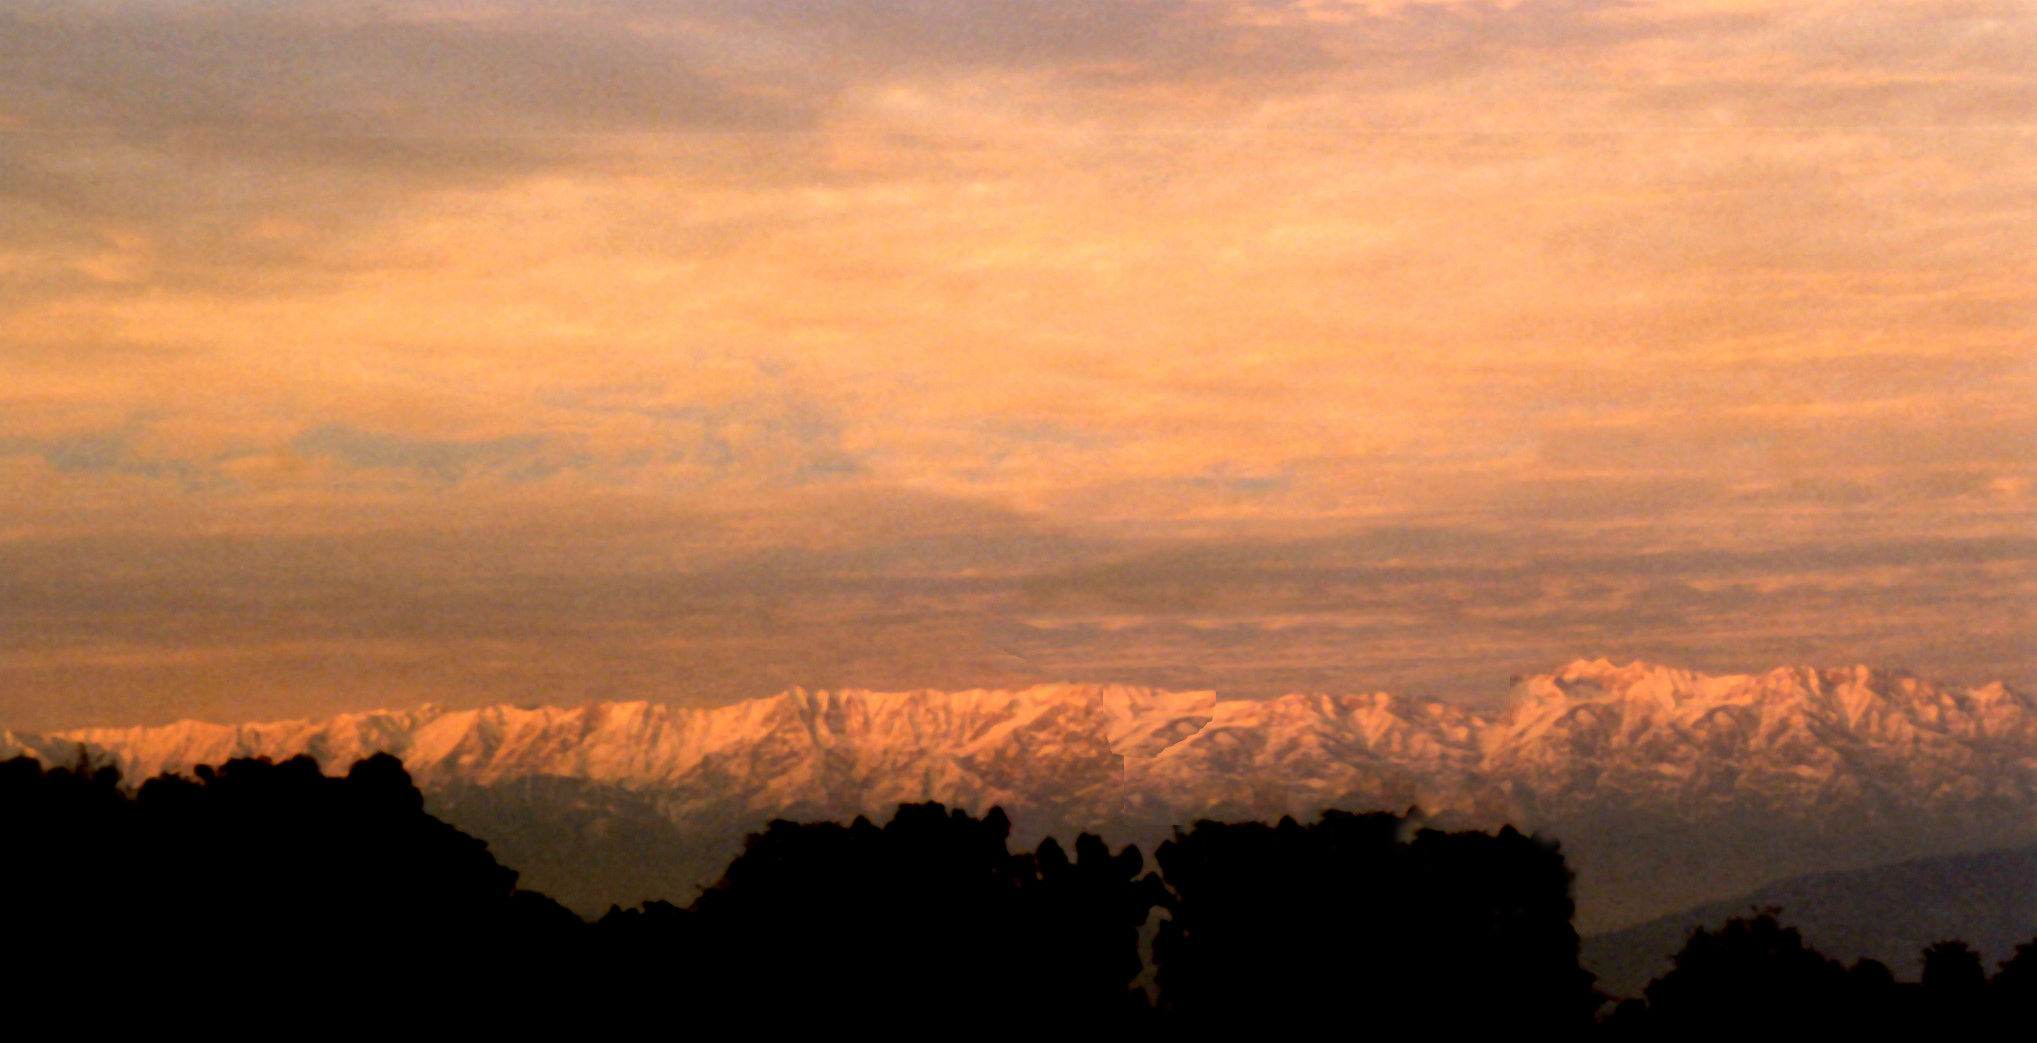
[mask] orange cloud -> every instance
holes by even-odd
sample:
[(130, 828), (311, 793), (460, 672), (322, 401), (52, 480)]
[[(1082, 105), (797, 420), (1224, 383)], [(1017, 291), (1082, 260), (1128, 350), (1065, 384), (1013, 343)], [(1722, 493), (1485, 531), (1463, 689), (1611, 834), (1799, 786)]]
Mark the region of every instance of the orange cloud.
[[(809, 626), (825, 648), (853, 648), (845, 619), (907, 605), (881, 644), (935, 684), (941, 671), (908, 632), (966, 604), (988, 634), (1016, 621), (1014, 603), (945, 593), (957, 578), (1043, 574), (1195, 545), (1276, 546), (1399, 525), (1528, 532), (1507, 554), (1549, 539), (1596, 541), (1634, 556), (1701, 545), (1758, 560), (1774, 546), (1914, 549), (1885, 617), (1920, 632), (1915, 648), (1981, 650), (1992, 674), (2033, 668), (1956, 617), (1925, 627), (1918, 606), (2028, 589), (2026, 558), (1929, 579), (1935, 538), (1990, 541), (2027, 532), (2037, 401), (2032, 51), (2037, 19), (2022, 3), (1149, 3), (821, 4), (732, 1), (560, 11), (530, 3), (410, 5), (396, 15), (325, 3), (255, 11), (170, 2), (0, 15), (0, 368), (0, 534), (59, 563), (39, 598), (107, 553), (147, 587), (177, 539), (317, 536), (379, 583), (426, 585), (443, 539), (528, 549), (555, 580), (583, 571), (623, 585), (609, 561), (737, 574), (783, 553), (820, 589), (850, 560), (898, 566), (923, 587), (862, 583)], [(1553, 579), (1545, 636), (1475, 622), (1476, 579), (1431, 613), (1407, 599), (1389, 615), (1504, 652), (1620, 624)], [(696, 646), (614, 585), (552, 609), (527, 646), (581, 664), (553, 678), (569, 687), (607, 645), (568, 624), (590, 601), (634, 605), (636, 635)], [(1213, 664), (1345, 656), (1347, 623), (1244, 626)], [(847, 683), (761, 621), (708, 658), (806, 663), (743, 675)], [(38, 615), (41, 641), (87, 645), (125, 631), (106, 601)], [(1177, 627), (1155, 603), (1121, 661), (1212, 647), (1222, 627)], [(88, 682), (23, 645), (35, 706), (58, 706)], [(1239, 618), (1352, 594), (1275, 569), (1294, 596), (1246, 598)], [(170, 671), (248, 659), (183, 658), (167, 624), (140, 628)], [(485, 583), (443, 610), (488, 617)], [(1776, 613), (1765, 625), (1777, 648), (1803, 615)], [(474, 564), (489, 575), (524, 575), (508, 555)], [(371, 601), (339, 599), (329, 613), (365, 619)], [(263, 582), (317, 587), (280, 564)], [(1089, 644), (1069, 664), (1121, 662)], [(1216, 569), (1212, 592), (1252, 586)], [(1528, 596), (1496, 579), (1482, 597)]]

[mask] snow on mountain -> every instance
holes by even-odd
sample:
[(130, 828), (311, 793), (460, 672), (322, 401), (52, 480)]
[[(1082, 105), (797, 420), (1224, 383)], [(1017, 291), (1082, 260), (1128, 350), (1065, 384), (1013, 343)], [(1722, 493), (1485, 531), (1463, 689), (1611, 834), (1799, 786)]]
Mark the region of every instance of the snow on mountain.
[(0, 759), (11, 759), (18, 756), (27, 756), (51, 765), (73, 766), (79, 763), (81, 752), (85, 754), (84, 763), (96, 766), (106, 760), (100, 750), (81, 748), (79, 743), (64, 739), (0, 729)]
[(2030, 809), (2037, 790), (2037, 716), (2030, 699), (1999, 684), (1965, 689), (1937, 686), (1906, 674), (1857, 667), (1835, 670), (1784, 668), (1757, 675), (1713, 676), (1639, 663), (1617, 668), (1603, 661), (1571, 663), (1553, 675), (1530, 678), (1515, 686), (1510, 705), (1487, 733), (1486, 769), (1549, 807), (1589, 803), (1608, 794), (1620, 803), (1672, 808), (1688, 813), (1748, 806), (1806, 814), (1828, 814), (1835, 806), (1871, 813), (1991, 800)]
[(51, 763), (113, 762), (132, 780), (243, 756), (313, 755), (334, 772), (377, 750), (403, 757), (436, 815), (488, 841), (534, 885), (588, 914), (653, 896), (680, 899), (717, 877), (746, 834), (774, 817), (845, 819), (928, 798), (979, 811), (998, 804), (1011, 814), (1018, 843), (1085, 830), (1148, 844), (1196, 818), (1307, 817), (1326, 807), (1399, 810), (1418, 805), (1443, 825), (1488, 828), (1506, 822), (1558, 836), (1577, 877), (1579, 927), (1605, 930), (1792, 875), (2037, 841), (2037, 705), (2001, 683), (1966, 688), (1863, 667), (1714, 676), (1640, 661), (1621, 666), (1599, 659), (1516, 681), (1502, 707), (1489, 711), (1378, 694), (1238, 700), (1128, 686), (1056, 684), (1011, 691), (793, 691), (718, 708), (682, 708), (643, 702), (453, 710), (433, 706), (287, 722), (86, 729), (41, 736), (0, 733), (0, 757), (22, 751)]
[(1043, 685), (1016, 691), (793, 691), (723, 707), (694, 709), (639, 702), (532, 708), (420, 709), (342, 715), (327, 720), (228, 725), (195, 722), (0, 739), (52, 760), (67, 743), (87, 743), (136, 779), (239, 756), (314, 755), (334, 771), (376, 750), (401, 756), (424, 788), (557, 776), (617, 787), (645, 796), (675, 822), (787, 813), (830, 815), (879, 812), (900, 801), (934, 799), (978, 809), (994, 803), (1058, 828), (1174, 822), (1205, 814), (1308, 814), (1324, 806), (1406, 808), (1479, 820), (1552, 821), (1614, 809), (1696, 819), (1748, 810), (1799, 818), (1847, 813), (1875, 818), (1984, 804), (2023, 818), (2037, 817), (2037, 705), (2000, 683), (1969, 689), (1861, 667), (1715, 676), (1639, 662), (1617, 667), (1601, 658), (1517, 681), (1504, 708), (1492, 713), (1383, 695), (1291, 695), (1255, 701), (1117, 685)]

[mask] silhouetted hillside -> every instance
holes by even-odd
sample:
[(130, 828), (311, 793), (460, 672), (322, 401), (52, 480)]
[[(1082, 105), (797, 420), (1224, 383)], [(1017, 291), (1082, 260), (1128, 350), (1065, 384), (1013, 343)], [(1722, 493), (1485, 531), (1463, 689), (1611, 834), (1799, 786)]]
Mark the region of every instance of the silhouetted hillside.
[(1715, 1038), (1739, 1035), (1827, 1038), (2022, 1038), (2037, 1010), (2037, 939), (2024, 944), (1990, 976), (1980, 956), (1961, 941), (1936, 942), (1919, 954), (1923, 970), (1920, 983), (1898, 983), (1887, 964), (1868, 958), (1846, 965), (1815, 949), (1771, 910), (1692, 930), (1674, 957), (1672, 968), (1645, 986), (1643, 997), (1622, 1001), (1601, 1024), (1606, 1035), (1612, 1039)]
[(764, 820), (746, 817), (741, 822), (697, 823), (683, 829), (660, 812), (651, 796), (613, 785), (559, 776), (537, 775), (482, 785), (457, 781), (425, 792), (427, 810), (441, 819), (486, 840), (499, 859), (518, 868), (522, 880), (584, 916), (595, 919), (611, 905), (660, 900), (688, 903), (717, 879), (742, 846), (743, 838)]
[(1920, 971), (1917, 955), (1930, 943), (1949, 938), (1964, 938), (1990, 959), (2006, 959), (2017, 944), (2037, 935), (2037, 847), (1915, 860), (1854, 871), (1815, 874), (1777, 881), (1736, 899), (1711, 903), (1615, 932), (1584, 939), (1585, 965), (1599, 975), (1602, 989), (1620, 996), (1636, 996), (1645, 983), (1665, 972), (1692, 928), (1719, 923), (1754, 910), (1775, 907), (1818, 949), (1840, 960), (1875, 959), (1888, 965), (1899, 978), (1914, 980)]

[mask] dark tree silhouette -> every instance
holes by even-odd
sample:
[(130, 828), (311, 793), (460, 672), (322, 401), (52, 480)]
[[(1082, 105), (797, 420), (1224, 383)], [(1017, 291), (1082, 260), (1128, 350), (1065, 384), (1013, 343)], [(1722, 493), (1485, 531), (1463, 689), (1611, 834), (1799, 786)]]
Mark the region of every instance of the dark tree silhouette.
[(1694, 1036), (1738, 1028), (1770, 1032), (1814, 1030), (1824, 1035), (1860, 1034), (1871, 1038), (1954, 1035), (1995, 1035), (2027, 1031), (2037, 1013), (2037, 938), (2020, 946), (1989, 980), (1981, 956), (1962, 940), (1943, 940), (1920, 952), (1921, 982), (1899, 982), (1886, 964), (1864, 958), (1846, 970), (1805, 943), (1797, 931), (1780, 923), (1780, 910), (1769, 909), (1751, 917), (1731, 919), (1715, 930), (1694, 929), (1672, 970), (1646, 987), (1647, 1000), (1625, 1000), (1605, 1019), (1604, 1026), (1613, 1037)]
[(395, 758), (378, 756), (360, 762), (343, 778), (327, 777), (309, 757), (276, 764), (246, 758), (195, 770), (195, 778), (159, 777), (130, 796), (114, 770), (48, 769), (23, 757), (0, 764), (0, 823), (10, 854), (0, 861), (0, 922), (38, 949), (35, 965), (1, 979), (10, 1010), (87, 1012), (94, 1027), (141, 1012), (202, 1008), (249, 1029), (291, 1026), (315, 1011), (332, 1026), (367, 1021), (415, 1006), (421, 996), (464, 996), (472, 1024), (530, 1004), (508, 1002), (514, 975), (563, 971), (586, 932), (580, 919), (540, 895), (515, 890), (516, 873), (495, 863), (482, 843), (423, 813), (421, 796)]
[(1731, 919), (1715, 929), (1693, 929), (1671, 970), (1645, 988), (1646, 1001), (1624, 1001), (1606, 1023), (1614, 1036), (1642, 1038), (1691, 1037), (1728, 1032), (1769, 1034), (1812, 1032), (1822, 1035), (1861, 1033), (1877, 1037), (1924, 1028), (1914, 986), (1898, 984), (1887, 965), (1866, 958), (1847, 968), (1808, 945), (1797, 930), (1782, 923), (1779, 909), (1766, 909), (1748, 917)]
[(1154, 949), (1161, 1004), (1180, 1026), (1291, 1020), (1308, 1025), (1335, 1018), (1375, 1025), (1414, 1025), (1446, 1033), (1503, 1027), (1523, 1031), (1573, 1031), (1587, 1026), (1600, 999), (1578, 962), (1578, 938), (1571, 924), (1570, 876), (1556, 847), (1505, 828), (1497, 834), (1441, 832), (1395, 815), (1330, 812), (1307, 828), (1288, 818), (1276, 825), (1203, 822), (1160, 846), (1155, 855), (1172, 895)]
[(1953, 1033), (1966, 1033), (1981, 1030), (1993, 1017), (1988, 978), (1981, 955), (1961, 940), (1944, 940), (1927, 947), (1920, 953), (1923, 1015), (1942, 1030)]
[(1166, 899), (1159, 877), (1143, 873), (1143, 859), (1137, 848), (1128, 846), (1113, 855), (1099, 837), (1085, 833), (1076, 838), (1076, 859), (1072, 862), (1051, 837), (1042, 842), (1032, 859), (1035, 878), (1021, 874), (1024, 896), (1020, 912), (1026, 922), (1023, 978), (1027, 989), (1037, 996), (1052, 997), (1060, 1018), (1086, 1022), (1116, 1014), (1135, 1017), (1145, 1012), (1146, 996), (1130, 986), (1142, 970), (1139, 933), (1154, 908)]
[(1684, 1031), (1714, 1032), (1758, 1026), (1804, 1031), (1828, 1021), (1839, 1008), (1847, 975), (1843, 966), (1804, 944), (1799, 932), (1778, 922), (1778, 910), (1767, 910), (1751, 918), (1730, 920), (1717, 930), (1695, 930), (1675, 959), (1673, 969), (1645, 989), (1651, 1025), (1673, 1025)]
[(2003, 1026), (2021, 1026), (2025, 1029), (2037, 1023), (2037, 937), (2028, 942), (2018, 945), (2011, 956), (2000, 963), (1997, 972), (1990, 981), (1991, 1008)]
[(1988, 980), (1981, 956), (1966, 943), (1957, 939), (1936, 942), (1924, 949), (1920, 958), (1922, 969), (1921, 981), (1926, 989), (1947, 997), (1975, 1003), (1987, 987)]
[(902, 805), (882, 829), (861, 816), (851, 824), (774, 822), (750, 839), (725, 876), (685, 913), (650, 906), (635, 915), (614, 911), (602, 921), (603, 932), (644, 953), (660, 934), (687, 941), (667, 949), (679, 961), (671, 968), (701, 983), (700, 1002), (721, 1010), (783, 1009), (783, 995), (796, 994), (805, 1015), (926, 1027), (989, 1023), (1007, 1029), (1122, 1016), (1135, 1001), (1128, 989), (1140, 969), (1137, 931), (1159, 894), (1134, 848), (1112, 855), (1095, 836), (1079, 837), (1073, 863), (1051, 842), (1034, 855), (1009, 852), (1009, 821), (996, 807), (980, 819), (931, 803)]
[[(979, 818), (935, 804), (902, 804), (887, 825), (772, 822), (689, 908), (656, 901), (587, 924), (545, 896), (522, 890), (482, 843), (431, 817), (399, 761), (377, 755), (329, 778), (310, 760), (236, 760), (125, 790), (116, 771), (83, 762), (53, 769), (23, 757), (0, 763), (0, 918), (21, 968), (0, 976), (0, 998), (16, 1031), (69, 1023), (108, 1033), (161, 1026), (168, 1010), (223, 1031), (584, 1032), (629, 1027), (657, 1010), (697, 1019), (740, 1017), (755, 1027), (879, 1025), (899, 1034), (1198, 1034), (1299, 1025), (1522, 1036), (1579, 1033), (1601, 1000), (1578, 963), (1567, 870), (1555, 846), (1506, 828), (1494, 834), (1424, 829), (1414, 815), (1327, 813), (1315, 825), (1201, 822), (1159, 847), (1153, 875), (1135, 847), (1113, 852), (1093, 834), (1013, 853), (1001, 809)], [(1605, 1018), (1606, 1035), (1647, 1037), (1796, 1032), (1873, 1034), (2018, 1031), (2037, 1015), (2037, 939), (2018, 948), (1988, 980), (1979, 953), (1954, 940), (1921, 953), (1922, 984), (1905, 984), (1873, 959), (1845, 968), (1811, 948), (1771, 910), (1692, 933), (1669, 971)], [(1161, 1005), (1150, 1010), (1138, 988), (1140, 930), (1157, 906), (1164, 916), (1153, 945)]]

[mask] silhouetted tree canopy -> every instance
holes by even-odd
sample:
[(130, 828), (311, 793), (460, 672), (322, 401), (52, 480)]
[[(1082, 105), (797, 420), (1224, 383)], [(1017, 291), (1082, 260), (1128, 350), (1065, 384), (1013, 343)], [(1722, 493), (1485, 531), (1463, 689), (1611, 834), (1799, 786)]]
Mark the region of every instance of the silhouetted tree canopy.
[[(720, 880), (686, 907), (655, 900), (589, 924), (544, 896), (522, 890), (481, 842), (425, 814), (422, 796), (394, 757), (374, 756), (331, 778), (311, 760), (237, 760), (125, 789), (113, 769), (0, 761), (0, 919), (21, 969), (0, 976), (0, 999), (16, 1031), (59, 1022), (110, 1033), (184, 1021), (216, 1031), (357, 1031), (576, 1032), (633, 1026), (649, 1015), (691, 1025), (742, 1018), (759, 1031), (803, 1023), (925, 1034), (1197, 1034), (1303, 1026), (1432, 1034), (1579, 1035), (1602, 1000), (1579, 965), (1567, 870), (1555, 845), (1516, 833), (1442, 832), (1397, 815), (1328, 812), (1314, 825), (1201, 822), (1157, 848), (1155, 875), (1133, 846), (1114, 851), (1092, 834), (1015, 853), (1001, 809), (979, 818), (935, 804), (902, 804), (886, 825), (774, 822), (751, 838)], [(2019, 947), (1989, 979), (1981, 955), (1953, 940), (1921, 953), (1922, 982), (1904, 983), (1873, 959), (1846, 968), (1813, 949), (1772, 910), (1692, 932), (1670, 971), (1601, 1022), (1604, 1035), (1647, 1037), (1814, 1031), (1874, 1034), (2026, 1031), (2037, 1011), (2037, 940)], [(1156, 1009), (1141, 988), (1141, 928), (1158, 909)]]
[(1646, 987), (1645, 1000), (1623, 1002), (1605, 1022), (1611, 1036), (1642, 1038), (1709, 1035), (1727, 1031), (1774, 1033), (1814, 1032), (1822, 1036), (1856, 1034), (1869, 1038), (2028, 1032), (2033, 1005), (2029, 971), (2037, 953), (2037, 939), (2020, 947), (1990, 980), (1981, 956), (1964, 942), (1948, 939), (1920, 952), (1921, 982), (1902, 982), (1881, 962), (1864, 958), (1848, 969), (1809, 946), (1797, 930), (1782, 923), (1779, 910), (1767, 909), (1711, 929), (1694, 929), (1669, 972)]
[[(1093, 835), (1079, 837), (1073, 862), (1050, 840), (1035, 855), (1009, 851), (1009, 821), (994, 807), (981, 819), (931, 803), (902, 805), (883, 828), (860, 816), (852, 824), (771, 822), (684, 915), (669, 906), (648, 906), (639, 913), (612, 912), (600, 926), (629, 947), (625, 959), (646, 967), (661, 950), (714, 1007), (770, 1007), (791, 990), (805, 1014), (935, 1025), (961, 1016), (1002, 1025), (1045, 1025), (1120, 1015), (1139, 1003), (1130, 986), (1141, 969), (1137, 930), (1160, 895), (1134, 847), (1113, 854)], [(656, 947), (660, 935), (684, 943)]]
[(1155, 855), (1171, 895), (1154, 949), (1161, 1004), (1184, 1024), (1342, 1019), (1376, 1027), (1410, 1023), (1445, 1032), (1499, 1027), (1535, 1031), (1573, 1031), (1588, 1026), (1600, 999), (1578, 962), (1579, 939), (1571, 924), (1570, 876), (1556, 847), (1506, 828), (1496, 834), (1438, 831), (1393, 814), (1328, 812), (1314, 825), (1204, 822), (1160, 845)]
[(2037, 937), (2028, 942), (2018, 945), (2010, 957), (2002, 962), (1990, 983), (1991, 1000), (1996, 1017), (2006, 1025), (2037, 1026)]
[(1730, 920), (1717, 930), (1696, 930), (1675, 958), (1674, 969), (1645, 988), (1651, 1025), (1671, 1024), (1699, 1032), (1743, 1031), (1755, 1025), (1806, 1031), (1830, 1018), (1840, 1006), (1847, 975), (1845, 967), (1804, 944), (1798, 930), (1781, 924), (1773, 910), (1751, 918)]
[[(5, 978), (10, 1000), (31, 1002), (36, 1010), (74, 1008), (104, 1019), (136, 1000), (233, 1010), (245, 1021), (261, 1025), (322, 1008), (338, 1019), (419, 991), (499, 993), (513, 971), (555, 961), (585, 930), (578, 918), (540, 895), (515, 890), (516, 873), (495, 863), (483, 843), (423, 813), (421, 796), (396, 758), (380, 755), (361, 761), (344, 777), (328, 777), (306, 756), (276, 764), (246, 758), (196, 770), (194, 778), (159, 776), (130, 796), (114, 770), (50, 769), (23, 757), (0, 763), (0, 831), (9, 846), (0, 868), (0, 922), (39, 953), (35, 967)], [(104, 1008), (108, 993), (123, 996), (122, 1007)]]

